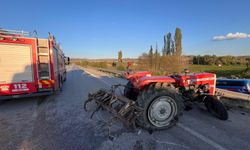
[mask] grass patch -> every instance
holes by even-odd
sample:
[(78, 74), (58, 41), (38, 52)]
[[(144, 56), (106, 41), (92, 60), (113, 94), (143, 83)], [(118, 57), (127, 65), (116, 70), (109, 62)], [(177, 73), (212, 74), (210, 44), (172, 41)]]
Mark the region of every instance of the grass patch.
[(232, 77), (237, 76), (235, 77), (240, 77), (242, 73), (246, 68), (246, 66), (244, 65), (224, 65), (220, 67), (215, 65), (189, 65), (190, 72), (205, 72), (216, 73), (218, 77)]

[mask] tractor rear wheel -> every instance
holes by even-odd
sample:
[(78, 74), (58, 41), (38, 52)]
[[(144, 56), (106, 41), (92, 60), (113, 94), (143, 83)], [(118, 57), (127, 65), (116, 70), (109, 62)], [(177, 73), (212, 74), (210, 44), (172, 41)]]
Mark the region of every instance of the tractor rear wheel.
[(132, 83), (129, 81), (128, 82), (124, 89), (124, 96), (132, 100), (136, 100), (138, 95), (139, 94), (134, 91), (134, 87)]
[(222, 120), (227, 120), (228, 118), (228, 113), (226, 109), (222, 103), (217, 99), (214, 97), (210, 96), (206, 96), (204, 100), (205, 105), (210, 113), (216, 117)]
[(177, 121), (180, 114), (181, 108), (181, 104), (182, 100), (180, 96), (175, 89), (171, 88), (171, 86), (165, 86), (161, 83), (155, 83), (157, 84), (153, 84), (146, 88), (141, 92), (140, 93), (138, 97), (137, 102), (140, 107), (144, 108), (144, 115), (138, 118), (136, 124), (148, 130), (157, 130), (166, 129), (171, 127), (176, 124)]

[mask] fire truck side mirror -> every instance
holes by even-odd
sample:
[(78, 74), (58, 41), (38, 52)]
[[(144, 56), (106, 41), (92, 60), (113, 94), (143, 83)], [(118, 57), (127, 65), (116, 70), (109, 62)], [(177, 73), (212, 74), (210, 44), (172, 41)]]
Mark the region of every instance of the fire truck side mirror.
[(65, 57), (65, 65), (69, 65), (70, 63), (70, 58), (69, 57)]

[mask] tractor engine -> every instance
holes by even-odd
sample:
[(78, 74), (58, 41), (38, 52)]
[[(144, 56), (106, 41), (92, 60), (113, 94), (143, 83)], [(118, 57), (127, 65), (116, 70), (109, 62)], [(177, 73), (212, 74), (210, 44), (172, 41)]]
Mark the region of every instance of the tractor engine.
[(179, 76), (178, 80), (177, 78), (178, 83), (177, 87), (182, 87), (187, 91), (192, 90), (196, 91), (194, 92), (201, 95), (209, 95), (213, 96), (215, 93), (216, 78), (216, 74), (208, 73), (200, 73), (198, 74), (194, 74)]

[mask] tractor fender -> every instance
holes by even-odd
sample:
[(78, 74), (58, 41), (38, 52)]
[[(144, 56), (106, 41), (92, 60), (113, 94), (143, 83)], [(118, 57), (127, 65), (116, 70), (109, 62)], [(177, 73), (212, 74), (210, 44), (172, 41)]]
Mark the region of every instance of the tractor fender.
[(126, 72), (124, 73), (124, 77), (129, 80), (139, 79), (140, 78), (146, 76), (152, 76), (152, 73), (148, 71), (139, 71), (137, 72)]
[(144, 89), (144, 88), (152, 83), (176, 83), (176, 79), (170, 77), (164, 76), (153, 76), (149, 77), (144, 77), (140, 78), (136, 84), (133, 85), (139, 89)]

